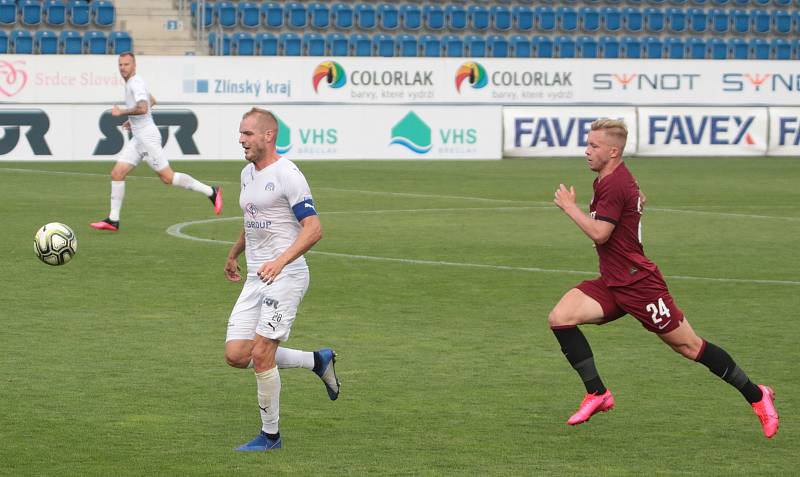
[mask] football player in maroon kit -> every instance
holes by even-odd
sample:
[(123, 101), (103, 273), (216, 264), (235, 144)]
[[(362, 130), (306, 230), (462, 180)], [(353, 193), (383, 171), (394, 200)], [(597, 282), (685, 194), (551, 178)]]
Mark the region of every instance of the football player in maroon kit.
[(554, 202), (594, 243), (599, 259), (600, 278), (582, 282), (567, 292), (550, 312), (549, 324), (566, 358), (584, 382), (586, 394), (577, 412), (568, 419), (567, 424), (574, 425), (587, 421), (597, 412), (605, 412), (614, 408), (614, 396), (604, 385), (597, 371), (590, 345), (577, 325), (607, 323), (628, 314), (634, 316), (648, 330), (656, 334), (676, 352), (705, 366), (713, 373), (736, 388), (752, 406), (760, 420), (764, 434), (768, 439), (776, 434), (779, 424), (779, 417), (774, 405), (774, 392), (769, 386), (754, 384), (726, 351), (697, 335), (669, 293), (666, 283), (657, 266), (643, 254), (640, 223), (642, 204), (637, 183), (622, 159), (627, 137), (627, 128), (622, 120), (600, 119), (591, 124), (585, 153), (590, 169), (598, 174), (593, 185), (594, 194), (588, 216), (577, 206), (574, 187), (567, 188), (561, 183), (555, 194)]

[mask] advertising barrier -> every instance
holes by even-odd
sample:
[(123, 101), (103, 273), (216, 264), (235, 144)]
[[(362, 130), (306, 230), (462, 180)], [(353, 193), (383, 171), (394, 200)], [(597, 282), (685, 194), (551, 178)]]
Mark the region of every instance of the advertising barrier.
[(769, 108), (769, 151), (770, 155), (800, 156), (800, 108)]

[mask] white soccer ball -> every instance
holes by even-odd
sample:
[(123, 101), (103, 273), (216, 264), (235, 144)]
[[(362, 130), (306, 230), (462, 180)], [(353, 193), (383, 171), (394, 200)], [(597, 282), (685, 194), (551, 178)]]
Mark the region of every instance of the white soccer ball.
[(71, 228), (64, 224), (55, 222), (42, 226), (36, 233), (34, 239), (34, 251), (37, 257), (46, 264), (55, 266), (64, 264), (70, 261), (77, 251), (77, 239), (75, 234)]

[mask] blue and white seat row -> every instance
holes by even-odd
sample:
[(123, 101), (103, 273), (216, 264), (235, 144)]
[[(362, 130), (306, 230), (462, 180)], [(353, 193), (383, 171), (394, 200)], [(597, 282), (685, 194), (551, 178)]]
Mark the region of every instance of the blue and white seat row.
[(111, 27), (115, 24), (116, 11), (113, 3), (107, 0), (95, 0), (89, 3), (85, 0), (18, 0), (0, 0), (0, 26), (37, 26), (41, 24), (51, 27), (58, 27), (67, 25), (73, 27), (84, 27), (93, 26), (102, 28)]
[(27, 54), (117, 54), (133, 51), (133, 40), (127, 32), (118, 31), (106, 32), (92, 30), (81, 32), (69, 30), (58, 31), (40, 30), (33, 32), (26, 30), (16, 30), (10, 31), (0, 30), (0, 54), (8, 53)]

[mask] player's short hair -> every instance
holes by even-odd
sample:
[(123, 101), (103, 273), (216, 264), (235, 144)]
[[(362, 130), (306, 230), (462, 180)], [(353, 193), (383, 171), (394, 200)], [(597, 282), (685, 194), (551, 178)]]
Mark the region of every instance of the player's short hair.
[(125, 56), (130, 56), (134, 62), (136, 61), (135, 56), (133, 52), (124, 52), (118, 55), (121, 58)]
[(262, 108), (254, 107), (243, 115), (243, 119), (253, 116), (257, 116), (257, 124), (262, 131), (274, 130), (277, 137), (277, 135), (279, 126), (277, 120), (272, 112)]
[(619, 119), (602, 118), (594, 121), (591, 125), (591, 130), (596, 131), (600, 130), (603, 131), (610, 136), (621, 141), (621, 145), (624, 149), (627, 139), (628, 131), (624, 121)]

